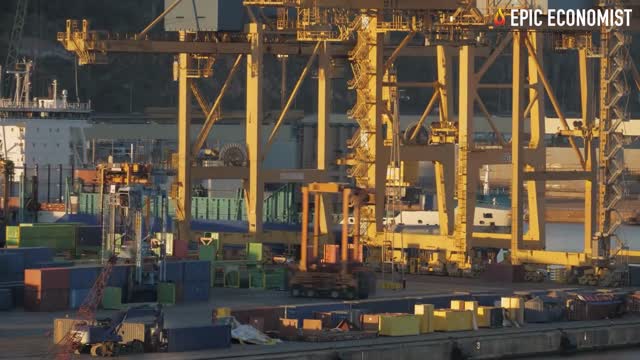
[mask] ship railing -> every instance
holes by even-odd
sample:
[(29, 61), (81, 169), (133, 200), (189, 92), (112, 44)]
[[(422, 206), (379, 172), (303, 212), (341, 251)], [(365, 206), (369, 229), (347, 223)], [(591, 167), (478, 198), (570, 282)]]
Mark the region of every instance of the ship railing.
[(54, 101), (50, 99), (43, 99), (25, 102), (26, 101), (16, 102), (11, 99), (0, 99), (0, 109), (34, 111), (49, 111), (53, 110), (64, 111), (91, 111), (91, 102), (74, 102)]

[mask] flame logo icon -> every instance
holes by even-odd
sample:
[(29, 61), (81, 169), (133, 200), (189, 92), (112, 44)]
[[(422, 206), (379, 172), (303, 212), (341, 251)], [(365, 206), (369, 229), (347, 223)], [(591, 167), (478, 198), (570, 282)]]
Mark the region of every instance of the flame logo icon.
[(506, 17), (504, 13), (502, 8), (499, 8), (494, 18), (494, 22), (493, 20), (495, 26), (504, 26), (506, 23)]

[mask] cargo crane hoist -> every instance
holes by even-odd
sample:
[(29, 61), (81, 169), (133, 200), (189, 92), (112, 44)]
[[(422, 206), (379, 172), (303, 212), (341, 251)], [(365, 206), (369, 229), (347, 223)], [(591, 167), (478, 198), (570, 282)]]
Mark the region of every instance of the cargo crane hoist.
[[(155, 301), (155, 285), (165, 277), (166, 241), (165, 237), (167, 225), (167, 209), (168, 203), (165, 192), (151, 185), (151, 165), (134, 163), (116, 164), (109, 163), (99, 165), (101, 196), (107, 200), (102, 200), (102, 218), (103, 228), (102, 257), (104, 261), (114, 255), (125, 262), (135, 264), (135, 270), (128, 293), (128, 299), (132, 301)], [(152, 223), (155, 219), (150, 216), (151, 198), (161, 202), (161, 209), (162, 233), (161, 239), (154, 239), (152, 229)], [(159, 248), (159, 255), (153, 252), (154, 246)]]

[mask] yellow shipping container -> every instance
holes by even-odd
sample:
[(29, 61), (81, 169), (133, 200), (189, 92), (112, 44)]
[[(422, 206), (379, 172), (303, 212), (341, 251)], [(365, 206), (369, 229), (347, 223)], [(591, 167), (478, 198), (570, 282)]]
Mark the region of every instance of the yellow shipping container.
[(420, 317), (420, 333), (430, 333), (434, 331), (434, 304), (416, 304), (414, 307), (414, 314)]
[(451, 304), (450, 308), (453, 310), (465, 310), (465, 301), (463, 300), (451, 300)]
[(469, 310), (474, 312), (475, 313), (477, 311), (478, 307), (478, 302), (476, 301), (465, 301), (464, 306), (464, 310)]
[(494, 307), (482, 306), (478, 306), (476, 314), (477, 314), (477, 324), (480, 328), (484, 327), (486, 328), (491, 327), (491, 311), (496, 308)]
[(473, 315), (472, 311), (460, 310), (441, 309), (434, 311), (434, 319), (435, 317), (434, 328), (435, 331), (465, 331), (473, 329)]
[(420, 317), (415, 315), (381, 315), (380, 317), (379, 330), (380, 328), (379, 335), (386, 336), (411, 336), (420, 334)]
[(520, 297), (501, 297), (501, 307), (507, 309), (508, 316), (510, 321), (516, 321), (520, 324), (524, 324), (524, 299)]

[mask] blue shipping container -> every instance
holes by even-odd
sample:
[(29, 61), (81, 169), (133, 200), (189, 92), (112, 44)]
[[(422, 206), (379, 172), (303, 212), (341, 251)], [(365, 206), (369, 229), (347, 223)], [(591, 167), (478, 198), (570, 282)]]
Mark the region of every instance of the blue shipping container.
[(93, 287), (94, 284), (101, 271), (101, 268), (93, 266), (83, 266), (79, 267), (74, 267), (70, 268), (70, 289), (87, 289)]
[(183, 283), (182, 288), (182, 300), (185, 302), (201, 302), (208, 301), (209, 298), (210, 284), (209, 282), (191, 282), (187, 283)]
[(110, 275), (107, 286), (114, 287), (123, 287), (127, 285), (129, 277), (129, 271), (132, 266), (126, 265), (118, 265), (114, 266)]
[(0, 253), (0, 282), (7, 282), (24, 281), (24, 259), (22, 254), (16, 253)]
[(14, 305), (13, 296), (11, 289), (0, 289), (0, 310), (8, 310), (12, 309)]
[(71, 309), (78, 309), (82, 304), (88, 295), (91, 289), (71, 289), (70, 291), (69, 300), (69, 304)]
[(19, 254), (23, 255), (24, 263), (24, 268), (32, 268), (32, 266), (38, 263), (52, 261), (54, 254), (53, 249), (46, 247), (34, 247), (30, 248), (22, 248), (0, 249), (0, 253), (11, 254)]
[(183, 281), (184, 266), (183, 262), (179, 261), (170, 261), (166, 263), (166, 277), (165, 281), (170, 282), (179, 283)]
[(221, 348), (228, 348), (231, 344), (231, 329), (229, 325), (211, 325), (207, 326), (186, 328), (172, 328), (166, 329), (168, 342), (168, 352), (180, 352)]
[(67, 267), (71, 267), (75, 264), (71, 261), (47, 261), (45, 262), (41, 262), (33, 264), (30, 268), (56, 268)]
[(183, 282), (210, 282), (210, 265), (211, 265), (210, 261), (205, 260), (201, 261), (184, 261), (184, 267)]

